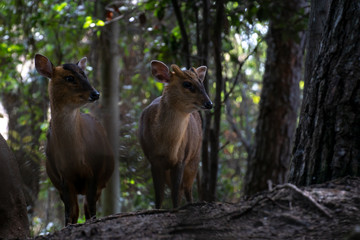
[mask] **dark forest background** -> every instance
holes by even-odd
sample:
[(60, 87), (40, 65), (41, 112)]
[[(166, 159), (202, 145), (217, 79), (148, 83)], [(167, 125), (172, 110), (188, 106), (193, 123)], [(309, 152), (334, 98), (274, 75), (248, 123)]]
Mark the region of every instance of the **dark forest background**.
[[(101, 92), (101, 100), (82, 109), (102, 120), (114, 148), (118, 166), (109, 187), (115, 191), (105, 192), (99, 206), (99, 216), (114, 213), (154, 208), (154, 196), (149, 163), (144, 158), (137, 139), (138, 120), (141, 112), (151, 101), (161, 94), (163, 86), (151, 77), (149, 62), (156, 59), (169, 65), (173, 63), (186, 68), (206, 65), (208, 69), (205, 85), (214, 104), (214, 110), (202, 113), (204, 137), (200, 173), (194, 188), (194, 200), (199, 201), (237, 202), (242, 196), (250, 195), (288, 181), (300, 185), (309, 185), (348, 175), (358, 176), (360, 171), (360, 75), (359, 7), (355, 1), (268, 1), (264, 0), (252, 1), (201, 0), (195, 1), (168, 0), (110, 1), (7, 0), (0, 3), (0, 98), (3, 109), (0, 116), (8, 119), (8, 130), (4, 133), (19, 165), (33, 235), (43, 234), (62, 228), (63, 208), (57, 192), (46, 175), (44, 149), (49, 119), (48, 80), (36, 73), (33, 59), (36, 52), (45, 55), (56, 65), (68, 62), (76, 62), (84, 56), (88, 58), (87, 74), (91, 83)], [(170, 208), (171, 204), (168, 200), (163, 207)]]

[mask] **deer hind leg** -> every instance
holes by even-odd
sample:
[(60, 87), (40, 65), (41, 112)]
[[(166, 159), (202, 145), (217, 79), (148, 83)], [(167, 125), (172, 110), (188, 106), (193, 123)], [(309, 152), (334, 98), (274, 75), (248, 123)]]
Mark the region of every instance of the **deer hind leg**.
[(192, 203), (193, 202), (192, 191), (192, 186), (188, 187), (186, 187), (184, 188), (184, 192), (186, 200), (188, 203)]
[(74, 186), (68, 184), (64, 184), (60, 195), (63, 202), (65, 206), (65, 226), (69, 225), (70, 224), (76, 224), (78, 219), (79, 213), (79, 209), (78, 205), (77, 196)]
[(155, 205), (156, 209), (160, 209), (161, 207), (164, 196), (165, 178), (165, 172), (162, 167), (155, 165), (151, 165), (151, 169), (154, 187), (155, 193)]
[(189, 164), (191, 165), (187, 165), (184, 170), (183, 183), (183, 187), (184, 193), (186, 200), (188, 203), (192, 203), (193, 202), (192, 189), (194, 181), (197, 175), (197, 165), (193, 165)]

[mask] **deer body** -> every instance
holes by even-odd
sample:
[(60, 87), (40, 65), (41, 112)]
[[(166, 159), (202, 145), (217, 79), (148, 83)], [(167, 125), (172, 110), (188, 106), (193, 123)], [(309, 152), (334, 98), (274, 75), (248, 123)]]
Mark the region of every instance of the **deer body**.
[[(198, 112), (186, 113), (181, 112), (168, 107), (165, 98), (159, 97), (152, 102), (143, 112), (143, 117), (141, 120), (145, 123), (144, 130), (147, 134), (146, 143), (143, 144), (145, 152), (148, 154), (152, 162), (152, 164), (161, 165), (166, 168), (174, 166), (179, 162), (179, 159), (183, 159), (186, 164), (193, 155), (197, 155), (199, 148), (199, 142), (202, 138), (201, 120)], [(151, 158), (153, 156), (165, 156), (168, 160), (166, 161), (162, 161), (158, 159)], [(152, 143), (156, 143), (156, 147), (152, 144), (147, 144), (147, 142)], [(187, 147), (187, 152), (192, 154), (185, 154), (185, 150)], [(150, 125), (152, 127), (145, 128)]]
[(46, 170), (52, 182), (59, 192), (62, 200), (65, 206), (65, 224), (76, 223), (78, 218), (79, 212), (77, 197), (78, 194), (85, 195), (84, 209), (86, 220), (96, 216), (96, 202), (100, 196), (102, 190), (111, 176), (114, 168), (114, 163), (113, 154), (104, 129), (98, 121), (90, 115), (81, 113), (79, 108), (89, 102), (93, 102), (99, 98), (99, 93), (90, 85), (84, 72), (86, 62), (86, 58), (81, 59), (78, 64), (66, 64), (57, 67), (53, 67), (52, 63), (44, 56), (37, 54), (35, 57), (35, 63), (37, 71), (42, 75), (51, 79), (49, 83), (49, 93), (51, 113), (51, 120), (47, 138), (46, 154), (47, 158), (46, 165)]
[(0, 211), (1, 215), (0, 222), (0, 239), (27, 239), (30, 235), (28, 218), (25, 197), (23, 193), (23, 184), (18, 163), (14, 155), (3, 136), (0, 133), (0, 174), (1, 178), (0, 191)]
[(164, 187), (165, 182), (171, 187), (173, 207), (177, 207), (182, 194), (184, 192), (187, 201), (192, 203), (192, 186), (197, 173), (200, 156), (202, 137), (202, 130), (200, 114), (197, 111), (201, 109), (210, 109), (212, 104), (206, 92), (202, 83), (206, 71), (206, 67), (202, 67), (185, 71), (181, 71), (176, 65), (172, 65), (174, 72), (170, 72), (166, 65), (158, 61), (152, 61), (152, 73), (157, 80), (168, 84), (164, 89), (163, 95), (154, 100), (143, 112), (141, 116), (139, 133), (141, 146), (146, 157), (150, 161), (155, 192), (156, 208), (160, 208), (163, 200)]

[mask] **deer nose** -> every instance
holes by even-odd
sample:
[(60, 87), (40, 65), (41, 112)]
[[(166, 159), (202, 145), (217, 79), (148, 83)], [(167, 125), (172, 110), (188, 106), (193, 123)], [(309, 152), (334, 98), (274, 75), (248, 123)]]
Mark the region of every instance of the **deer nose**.
[(206, 109), (212, 109), (213, 105), (214, 104), (210, 101), (209, 101), (205, 103), (204, 106)]
[(93, 90), (90, 94), (89, 99), (89, 101), (94, 101), (99, 99), (100, 94), (97, 90)]

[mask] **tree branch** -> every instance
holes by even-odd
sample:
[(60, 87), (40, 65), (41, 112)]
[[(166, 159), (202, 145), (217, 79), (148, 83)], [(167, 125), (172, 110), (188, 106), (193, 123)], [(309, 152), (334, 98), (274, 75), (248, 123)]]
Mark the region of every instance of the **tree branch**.
[(226, 118), (232, 129), (237, 135), (239, 139), (244, 146), (249, 156), (251, 152), (251, 147), (250, 142), (246, 140), (246, 139), (243, 135), (240, 130), (235, 123), (234, 120), (231, 109), (232, 109), (231, 106), (229, 99), (226, 99), (225, 103), (226, 109)]
[(237, 73), (234, 81), (232, 86), (229, 91), (230, 92), (225, 93), (224, 101), (225, 103), (234, 90), (239, 80), (240, 74), (241, 76), (241, 71), (243, 66), (250, 56), (254, 54), (256, 51), (258, 47), (261, 42), (261, 41), (257, 43), (257, 44), (251, 52), (241, 61), (239, 61), (239, 65)]
[(177, 0), (172, 0), (172, 3), (174, 10), (178, 23), (180, 30), (182, 38), (183, 45), (183, 49), (185, 53), (186, 67), (189, 68), (191, 67), (190, 62), (190, 55), (189, 46), (188, 37), (185, 26), (183, 20), (180, 8), (178, 4)]
[(324, 207), (317, 202), (308, 192), (304, 190), (304, 191), (300, 189), (294, 185), (289, 183), (285, 183), (287, 184), (277, 185), (273, 190), (285, 188), (289, 188), (293, 190), (298, 193), (306, 199), (308, 200), (316, 207), (325, 215), (329, 218), (331, 219), (332, 218), (332, 214)]

